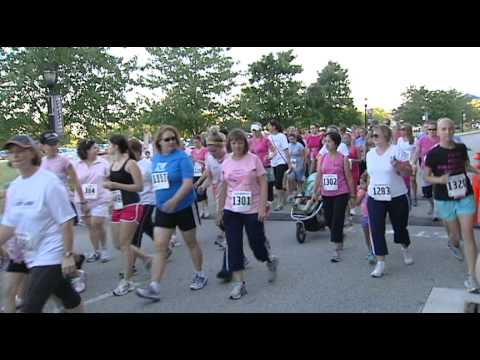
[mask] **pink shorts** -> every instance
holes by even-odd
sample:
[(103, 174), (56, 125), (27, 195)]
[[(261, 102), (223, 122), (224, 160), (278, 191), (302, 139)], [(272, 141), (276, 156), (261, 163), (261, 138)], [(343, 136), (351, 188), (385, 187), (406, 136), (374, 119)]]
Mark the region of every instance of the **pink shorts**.
[(112, 223), (127, 222), (135, 222), (138, 224), (143, 216), (144, 206), (140, 204), (132, 204), (120, 210), (112, 210)]

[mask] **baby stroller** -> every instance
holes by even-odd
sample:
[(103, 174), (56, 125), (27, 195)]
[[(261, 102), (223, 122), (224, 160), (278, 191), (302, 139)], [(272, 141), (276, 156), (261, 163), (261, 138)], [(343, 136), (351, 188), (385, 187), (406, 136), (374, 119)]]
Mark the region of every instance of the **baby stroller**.
[(322, 209), (322, 201), (314, 201), (312, 198), (314, 190), (317, 172), (315, 172), (308, 177), (304, 187), (304, 192), (295, 196), (295, 203), (291, 210), (291, 219), (295, 221), (296, 227), (296, 238), (299, 243), (304, 243), (307, 231), (312, 232), (323, 230), (325, 227), (325, 222)]

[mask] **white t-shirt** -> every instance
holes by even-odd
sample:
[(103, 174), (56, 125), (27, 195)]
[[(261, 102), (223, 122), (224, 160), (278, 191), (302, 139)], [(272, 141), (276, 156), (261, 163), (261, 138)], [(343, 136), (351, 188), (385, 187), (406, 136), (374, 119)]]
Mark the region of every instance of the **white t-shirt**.
[(216, 185), (222, 182), (223, 180), (223, 176), (222, 163), (218, 160), (214, 158), (211, 154), (208, 154), (206, 160), (206, 166), (207, 170), (211, 173), (212, 177), (212, 185)]
[(409, 159), (407, 154), (397, 145), (391, 145), (384, 154), (379, 156), (375, 148), (370, 149), (366, 157), (367, 171), (370, 177), (370, 182), (368, 188), (368, 194), (370, 197), (374, 197), (374, 188), (383, 185), (389, 185), (391, 197), (394, 198), (406, 194), (408, 191), (402, 176), (398, 175), (391, 163), (394, 158), (399, 161), (408, 161)]
[(289, 145), (288, 140), (285, 134), (281, 133), (274, 134), (270, 134), (270, 139), (276, 152), (275, 156), (271, 160), (271, 167), (275, 167), (282, 164), (287, 164), (287, 154)]
[(397, 141), (397, 145), (407, 154), (408, 158), (410, 161), (412, 160), (415, 153), (416, 148), (415, 141), (414, 144), (409, 144), (408, 140), (403, 138), (404, 137), (400, 137)]
[[(347, 157), (349, 156), (349, 152), (348, 147), (343, 143), (339, 143), (341, 144), (337, 147), (337, 151), (341, 153), (343, 155)], [(319, 153), (322, 157), (323, 156), (328, 153), (328, 151), (325, 144), (324, 144), (321, 149)]]
[(37, 266), (56, 265), (62, 263), (64, 255), (63, 230), (62, 225), (69, 220), (76, 217), (69, 200), (65, 187), (57, 176), (46, 170), (40, 169), (29, 178), (18, 177), (11, 184), (7, 193), (8, 204), (2, 221), (3, 225), (15, 228), (15, 235), (23, 250), (26, 266), (30, 268)]
[(137, 162), (141, 171), (143, 178), (144, 185), (143, 187), (143, 191), (139, 193), (140, 199), (140, 204), (145, 205), (155, 205), (155, 200), (153, 190), (151, 174), (152, 166), (151, 160), (145, 158)]

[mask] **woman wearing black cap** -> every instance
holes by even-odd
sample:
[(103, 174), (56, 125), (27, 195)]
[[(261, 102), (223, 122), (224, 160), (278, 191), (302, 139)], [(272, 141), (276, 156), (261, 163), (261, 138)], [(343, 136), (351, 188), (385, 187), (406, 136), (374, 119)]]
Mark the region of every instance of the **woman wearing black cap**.
[(5, 146), (9, 153), (9, 158), (13, 167), (17, 169), (20, 176), (11, 183), (7, 193), (7, 199), (6, 210), (0, 226), (0, 247), (10, 238), (15, 237), (24, 258), (26, 266), (30, 273), (26, 288), (22, 312), (41, 312), (49, 297), (54, 294), (62, 301), (66, 310), (72, 312), (84, 312), (83, 305), (80, 296), (73, 288), (67, 278), (75, 272), (75, 263), (72, 252), (73, 246), (73, 220), (75, 214), (70, 204), (64, 187), (58, 178), (51, 173), (40, 168), (41, 156), (39, 151), (31, 138), (27, 136), (17, 136), (7, 142)]

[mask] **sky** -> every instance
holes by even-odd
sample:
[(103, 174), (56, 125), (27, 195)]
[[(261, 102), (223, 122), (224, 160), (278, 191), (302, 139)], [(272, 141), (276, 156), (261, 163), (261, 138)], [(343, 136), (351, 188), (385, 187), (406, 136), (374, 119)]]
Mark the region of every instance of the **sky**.
[[(297, 56), (293, 63), (303, 65), (303, 72), (295, 77), (307, 86), (317, 79), (318, 74), (329, 61), (335, 61), (348, 71), (354, 104), (361, 112), (366, 102), (369, 108), (379, 107), (389, 111), (399, 106), (403, 101), (401, 94), (411, 85), (420, 86), (424, 85), (430, 90), (445, 90), (456, 89), (461, 92), (480, 96), (480, 47), (344, 47), (232, 47), (228, 54), (238, 63), (234, 69), (246, 71), (249, 64), (258, 60), (264, 55), (293, 49), (293, 54)], [(131, 48), (111, 48), (110, 53), (128, 59), (137, 54), (140, 63), (145, 63), (149, 58), (144, 48), (135, 47)], [(141, 90), (140, 94), (151, 95), (148, 90)]]

